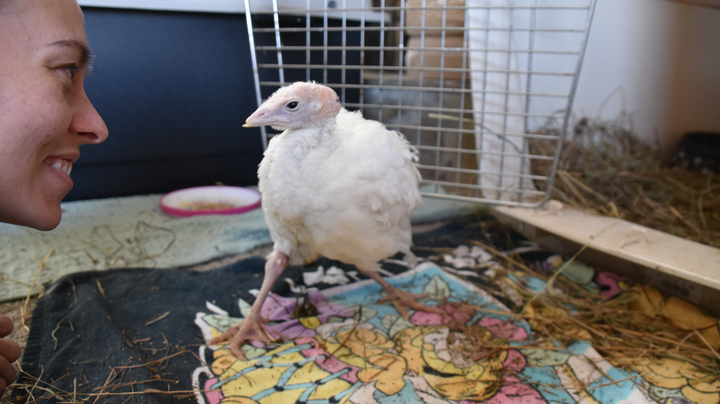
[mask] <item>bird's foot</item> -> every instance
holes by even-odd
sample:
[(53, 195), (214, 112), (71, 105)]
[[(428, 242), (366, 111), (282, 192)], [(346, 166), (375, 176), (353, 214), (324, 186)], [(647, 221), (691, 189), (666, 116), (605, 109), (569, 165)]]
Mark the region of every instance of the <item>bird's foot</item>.
[(385, 296), (379, 300), (379, 304), (390, 300), (396, 309), (405, 320), (410, 319), (406, 309), (413, 309), (417, 311), (422, 311), (430, 313), (445, 314), (445, 311), (438, 307), (424, 305), (418, 302), (418, 301), (429, 296), (427, 293), (420, 294), (416, 294), (403, 291), (394, 287), (391, 290), (385, 289)]
[(229, 341), (231, 351), (239, 360), (245, 360), (245, 356), (241, 348), (244, 343), (250, 340), (254, 340), (265, 344), (269, 344), (276, 341), (263, 325), (268, 320), (261, 318), (254, 320), (246, 317), (242, 322), (228, 329), (221, 335), (210, 340), (209, 344), (213, 345)]

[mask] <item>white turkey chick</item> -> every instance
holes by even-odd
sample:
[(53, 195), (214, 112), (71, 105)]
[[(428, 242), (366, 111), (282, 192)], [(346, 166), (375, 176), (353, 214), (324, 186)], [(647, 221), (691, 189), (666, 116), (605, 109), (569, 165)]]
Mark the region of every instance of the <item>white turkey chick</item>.
[(412, 162), (417, 159), (417, 152), (400, 133), (388, 130), (381, 122), (364, 119), (359, 112), (351, 112), (341, 107), (337, 94), (330, 88), (316, 83), (298, 82), (278, 90), (246, 120), (245, 127), (269, 126), (285, 132), (272, 138), (260, 164), (258, 174), (264, 215), (274, 243), (273, 252), (268, 256), (262, 287), (249, 313), (242, 322), (210, 342), (214, 343), (230, 340), (231, 351), (238, 357), (243, 357), (240, 346), (249, 339), (269, 343), (274, 339), (263, 327), (264, 320), (260, 314), (263, 303), (274, 283), (292, 259), (298, 257), (309, 262), (321, 256), (355, 265), (359, 271), (378, 282), (385, 290), (384, 301), (391, 301), (407, 320), (407, 308), (440, 313), (440, 308), (424, 306), (416, 301), (427, 296), (408, 293), (391, 286), (378, 272), (378, 262), (399, 252), (404, 253), (406, 262), (414, 264), (416, 259), (410, 248), (412, 241), (410, 214), (422, 201), (418, 188), (419, 172)]

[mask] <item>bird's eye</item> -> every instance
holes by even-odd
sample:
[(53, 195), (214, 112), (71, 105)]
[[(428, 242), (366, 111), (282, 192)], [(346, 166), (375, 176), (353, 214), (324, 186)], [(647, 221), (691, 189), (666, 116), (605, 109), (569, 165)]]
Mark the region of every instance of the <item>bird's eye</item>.
[(286, 108), (290, 110), (295, 110), (298, 108), (299, 104), (297, 101), (292, 101), (286, 104)]

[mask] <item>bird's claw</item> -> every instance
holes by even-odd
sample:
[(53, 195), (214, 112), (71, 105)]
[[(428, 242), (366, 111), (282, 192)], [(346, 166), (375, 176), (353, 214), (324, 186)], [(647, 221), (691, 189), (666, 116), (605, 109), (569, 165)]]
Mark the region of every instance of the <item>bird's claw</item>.
[(221, 335), (210, 340), (209, 344), (213, 345), (229, 341), (231, 351), (239, 360), (245, 360), (245, 356), (240, 347), (249, 340), (257, 341), (267, 345), (275, 341), (275, 339), (262, 324), (269, 322), (267, 319), (261, 318), (257, 321), (248, 321), (247, 318), (240, 323), (228, 329)]
[(409, 320), (409, 314), (407, 313), (407, 309), (413, 309), (417, 311), (421, 311), (439, 314), (443, 314), (446, 312), (438, 307), (423, 305), (417, 301), (428, 297), (428, 293), (417, 294), (406, 292), (396, 288), (394, 288), (390, 291), (386, 290), (385, 296), (377, 302), (382, 303), (390, 301), (396, 309), (405, 320)]

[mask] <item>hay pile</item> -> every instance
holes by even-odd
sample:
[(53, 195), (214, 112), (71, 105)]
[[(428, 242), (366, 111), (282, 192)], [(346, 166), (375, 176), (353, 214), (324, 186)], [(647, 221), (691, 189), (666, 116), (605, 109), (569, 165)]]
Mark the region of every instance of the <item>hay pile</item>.
[[(561, 150), (556, 179), (553, 185), (551, 197), (577, 208), (592, 213), (616, 217), (684, 238), (720, 248), (720, 179), (717, 174), (686, 170), (658, 153), (655, 148), (638, 140), (626, 126), (624, 116), (612, 121), (593, 120), (586, 118), (580, 119), (569, 134)], [(533, 140), (530, 145), (531, 154), (556, 155), (556, 142), (547, 140)], [(550, 162), (533, 160), (532, 173), (545, 176), (550, 174), (552, 167)], [(546, 134), (559, 135), (561, 130), (560, 125), (547, 125), (541, 132)], [(538, 182), (537, 187), (544, 191), (547, 184)]]
[[(564, 349), (576, 340), (587, 341), (614, 366), (642, 375), (645, 380), (658, 383), (670, 373), (681, 372), (694, 389), (715, 392), (720, 384), (720, 337), (717, 326), (717, 319), (707, 315), (697, 308), (676, 298), (665, 296), (655, 289), (639, 285), (628, 289), (612, 299), (606, 300), (564, 277), (562, 272), (571, 265), (583, 265), (572, 258), (562, 263), (552, 275), (537, 271), (524, 264), (519, 257), (510, 257), (489, 246), (478, 243), (504, 264), (505, 270), (499, 270), (494, 283), (510, 286), (522, 302), (513, 309), (515, 317), (527, 320), (543, 342), (536, 349)], [(529, 278), (540, 278), (548, 283), (541, 292), (533, 292), (528, 286)], [(663, 402), (661, 396), (652, 398)], [(486, 310), (495, 314), (504, 313)]]

